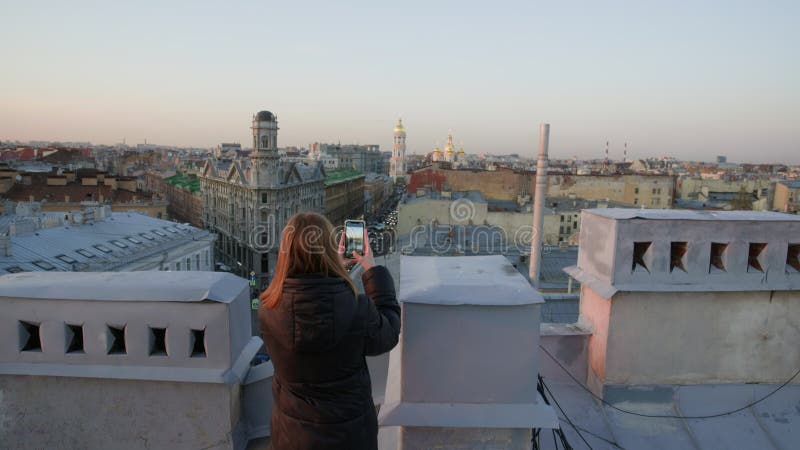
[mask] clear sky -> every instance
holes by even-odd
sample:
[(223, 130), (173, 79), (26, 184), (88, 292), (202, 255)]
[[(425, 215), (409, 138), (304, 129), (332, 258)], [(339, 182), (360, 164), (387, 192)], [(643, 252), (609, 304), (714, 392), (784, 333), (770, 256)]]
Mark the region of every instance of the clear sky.
[(392, 129), (399, 115), (405, 120), (410, 151), (429, 151), (451, 131), (468, 153), (484, 152), (534, 154), (539, 122), (551, 123), (551, 154), (555, 157), (601, 157), (608, 139), (612, 157), (621, 157), (623, 142), (628, 141), (631, 157), (671, 155), (681, 158), (706, 159), (725, 153), (732, 161), (800, 162), (800, 2), (700, 1), (553, 2), (383, 1), (347, 2), (261, 1), (223, 2), (69, 1), (35, 2), (0, 0), (0, 139), (77, 140), (97, 143), (140, 142), (211, 147), (219, 142), (238, 141), (250, 146), (250, 119), (254, 112), (266, 108), (279, 115), (279, 145), (306, 146), (313, 141), (375, 143), (390, 150)]

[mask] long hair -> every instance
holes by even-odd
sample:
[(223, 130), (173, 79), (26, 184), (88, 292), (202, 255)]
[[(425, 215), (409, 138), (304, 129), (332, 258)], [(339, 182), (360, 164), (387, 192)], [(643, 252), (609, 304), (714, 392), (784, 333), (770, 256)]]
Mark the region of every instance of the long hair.
[(290, 218), (282, 232), (278, 257), (273, 279), (265, 291), (260, 294), (259, 298), (263, 306), (269, 308), (275, 308), (280, 301), (284, 283), (286, 278), (298, 274), (321, 273), (326, 276), (339, 277), (343, 279), (356, 294), (357, 290), (348, 273), (340, 262), (337, 252), (337, 244), (331, 223), (322, 215), (310, 212), (296, 214)]

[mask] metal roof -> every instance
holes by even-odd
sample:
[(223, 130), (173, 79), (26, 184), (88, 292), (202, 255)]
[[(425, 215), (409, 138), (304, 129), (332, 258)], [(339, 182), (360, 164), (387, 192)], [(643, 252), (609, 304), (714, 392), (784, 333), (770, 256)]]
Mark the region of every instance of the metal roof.
[[(8, 268), (17, 267), (25, 271), (40, 271), (45, 270), (33, 262), (44, 261), (54, 266), (54, 271), (90, 270), (95, 267), (107, 270), (115, 265), (125, 265), (147, 257), (153, 257), (167, 248), (202, 240), (210, 240), (214, 238), (209, 232), (187, 225), (183, 225), (133, 212), (128, 213), (113, 213), (107, 219), (36, 230), (32, 232), (16, 234), (10, 237), (11, 257), (0, 253), (0, 274), (9, 273)], [(109, 253), (100, 248), (110, 249)]]

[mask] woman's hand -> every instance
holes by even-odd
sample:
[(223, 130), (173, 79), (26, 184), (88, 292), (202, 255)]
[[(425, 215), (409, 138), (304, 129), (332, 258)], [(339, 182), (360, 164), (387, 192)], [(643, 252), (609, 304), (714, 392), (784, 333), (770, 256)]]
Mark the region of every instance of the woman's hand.
[(341, 232), (337, 250), (338, 259), (341, 264), (346, 270), (353, 260), (348, 260), (345, 256), (345, 232)]
[[(356, 261), (361, 264), (365, 271), (366, 271), (375, 266), (375, 262), (370, 245), (367, 231), (365, 228), (364, 232), (364, 236), (363, 240), (364, 244), (364, 254), (362, 255), (355, 251), (353, 251), (353, 256)], [(340, 247), (342, 247), (344, 241), (342, 240), (340, 243)]]

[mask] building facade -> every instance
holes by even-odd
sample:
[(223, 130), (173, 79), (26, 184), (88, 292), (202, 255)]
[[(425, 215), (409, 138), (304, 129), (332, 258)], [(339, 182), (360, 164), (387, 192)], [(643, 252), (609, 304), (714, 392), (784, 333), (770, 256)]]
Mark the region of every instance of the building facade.
[(345, 220), (362, 218), (364, 214), (365, 203), (364, 184), (365, 176), (361, 173), (352, 169), (340, 169), (327, 172), (325, 182), (325, 215), (334, 226), (342, 226)]
[(398, 122), (394, 130), (393, 146), (391, 159), (390, 160), (390, 175), (395, 184), (400, 179), (404, 179), (406, 172), (405, 156), (406, 148), (406, 132), (401, 118)]
[(338, 144), (314, 143), (310, 144), (309, 157), (315, 160), (325, 160), (329, 158), (335, 158), (336, 162), (330, 162), (326, 163), (326, 168), (332, 166), (342, 169), (353, 169), (363, 173), (383, 173), (383, 156), (378, 145)]
[(258, 289), (267, 285), (276, 260), (280, 234), (288, 219), (296, 213), (304, 211), (323, 213), (325, 206), (324, 169), (320, 163), (305, 164), (298, 162), (282, 161), (278, 153), (277, 139), (278, 125), (276, 116), (268, 111), (261, 111), (252, 117), (253, 149), (248, 158), (229, 160), (211, 159), (207, 161), (200, 178), (202, 198), (202, 219), (204, 226), (218, 234), (217, 247), (218, 261), (230, 267), (233, 272), (245, 277), (256, 277)]
[[(560, 197), (568, 197), (572, 196), (592, 200), (606, 200), (631, 206), (662, 209), (671, 207), (674, 201), (675, 177), (667, 175), (633, 174), (629, 175), (586, 175), (556, 174), (550, 173), (548, 177), (547, 196)], [(417, 189), (423, 188), (429, 191), (460, 191), (479, 190), (487, 199), (516, 201), (519, 196), (533, 195), (535, 190), (535, 172), (498, 168), (494, 170), (466, 169), (461, 170), (446, 168), (434, 162), (434, 165), (417, 170), (410, 174), (406, 190), (410, 194), (416, 193)]]

